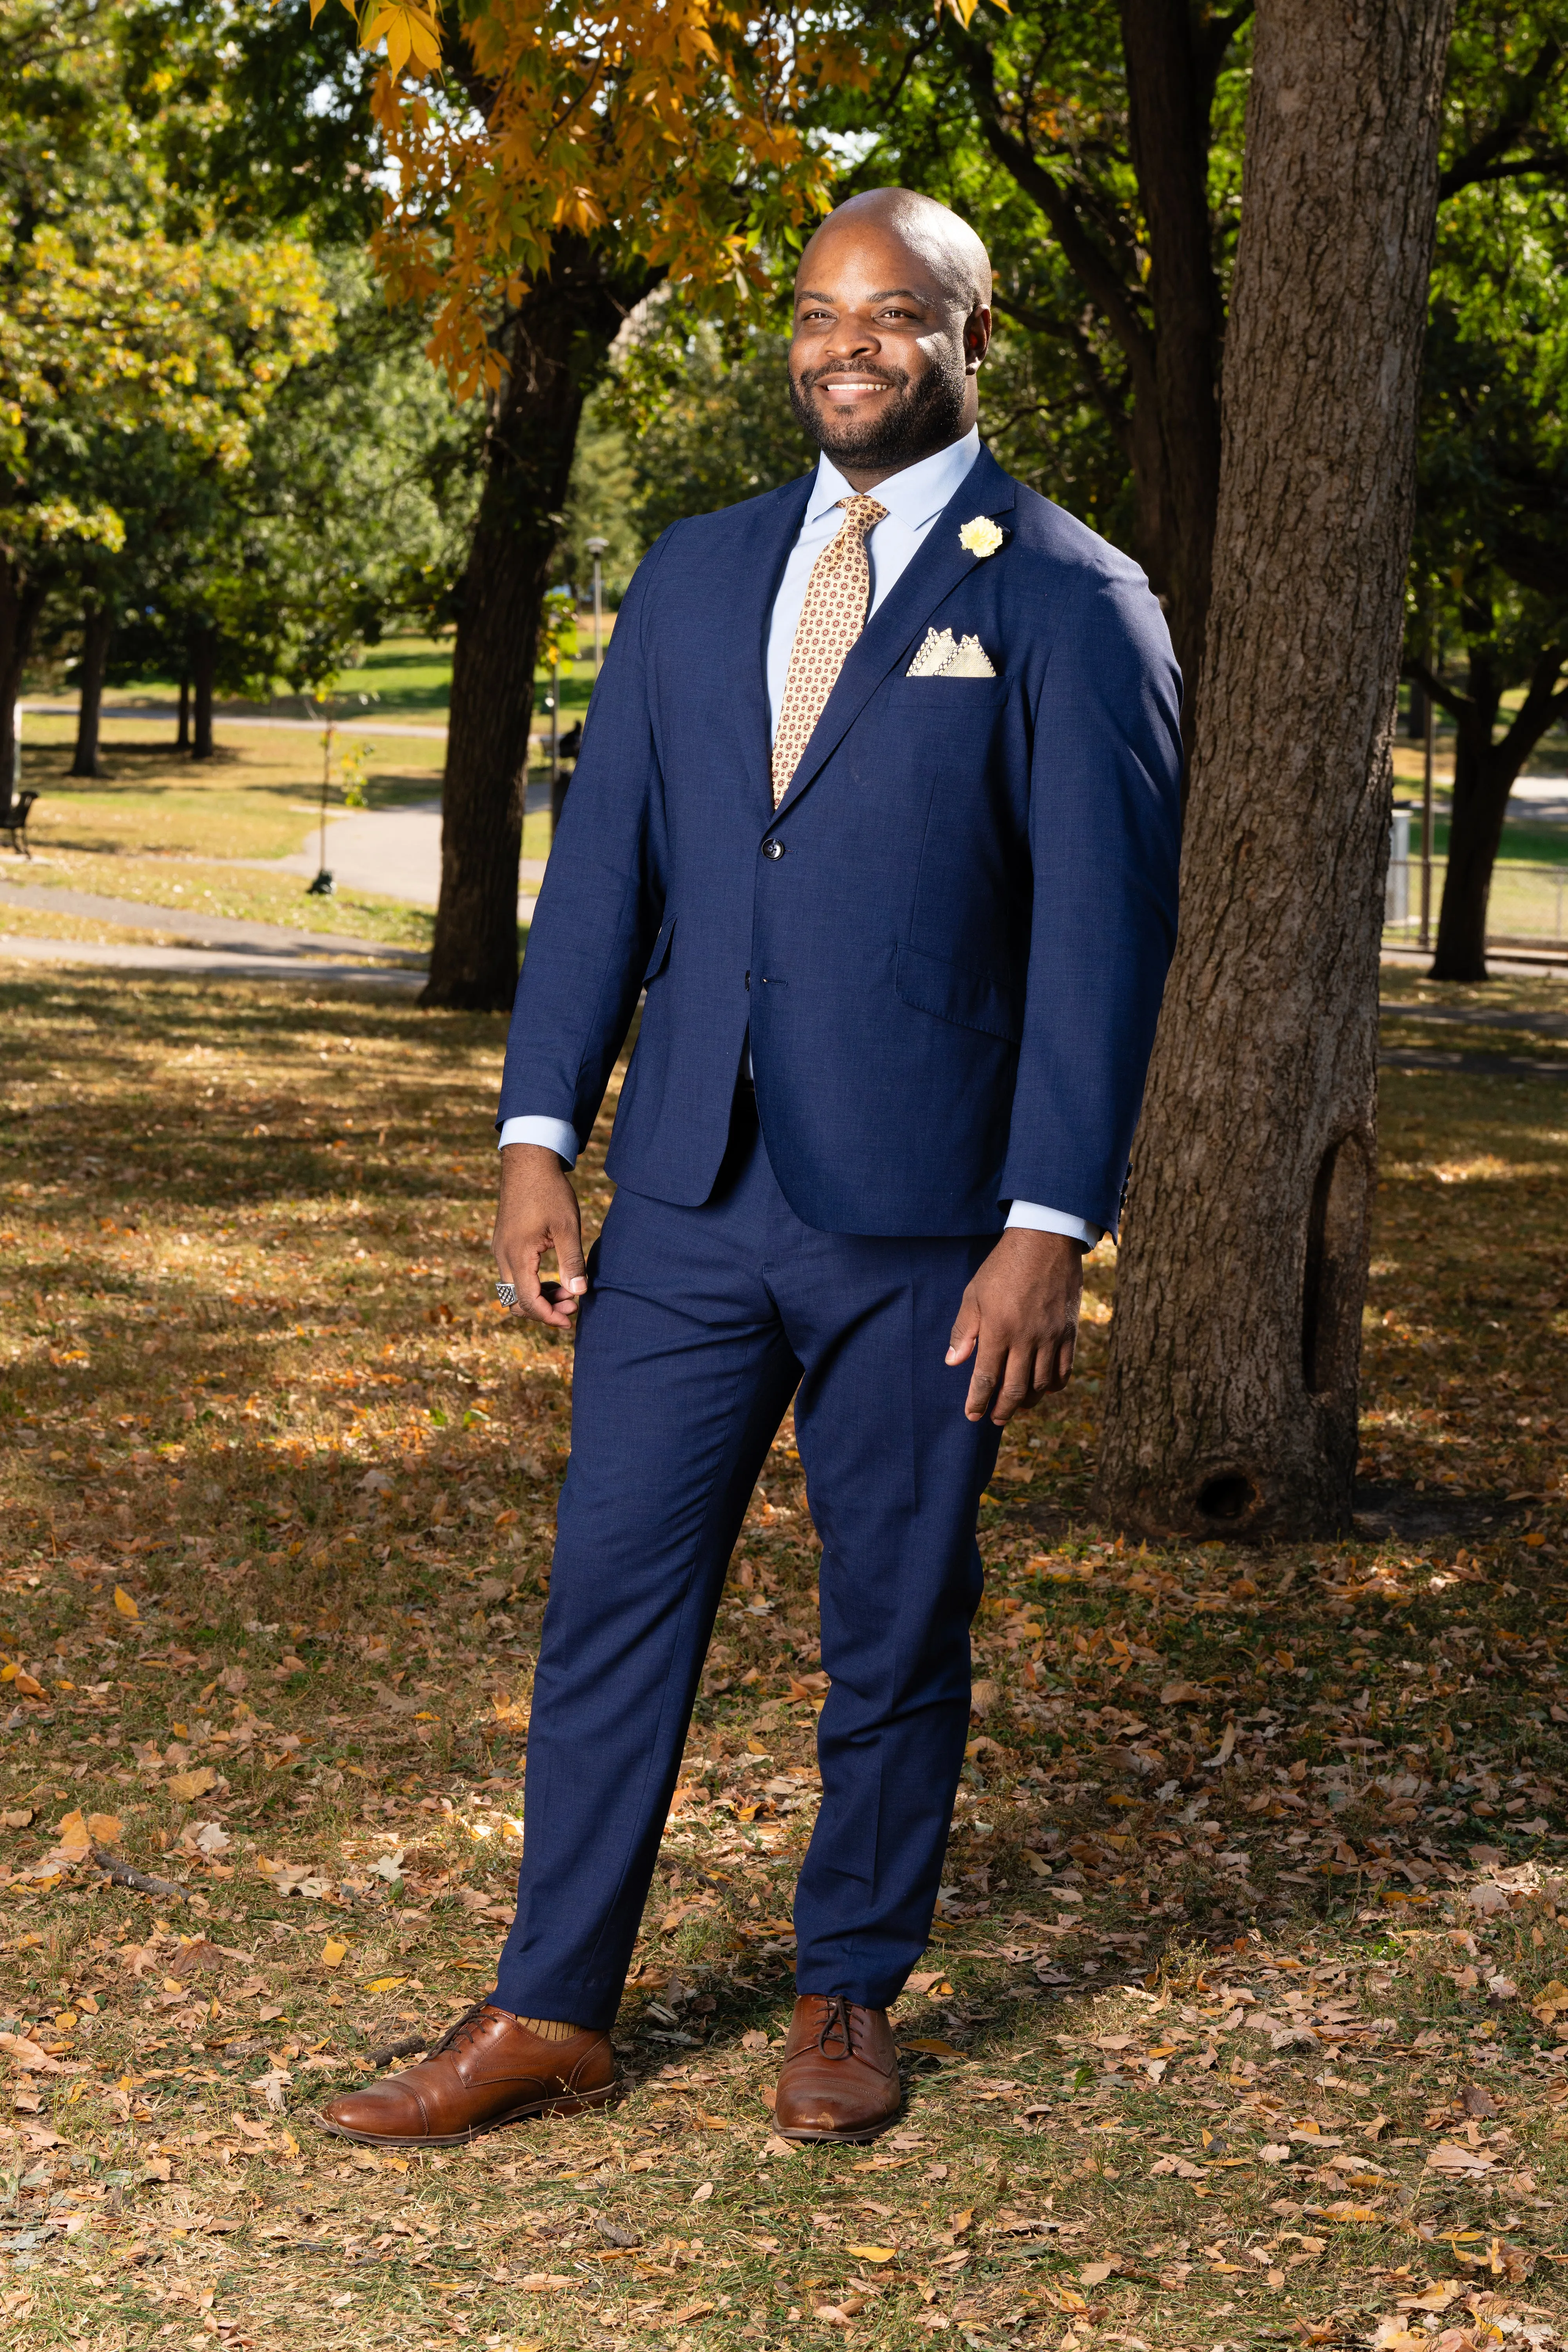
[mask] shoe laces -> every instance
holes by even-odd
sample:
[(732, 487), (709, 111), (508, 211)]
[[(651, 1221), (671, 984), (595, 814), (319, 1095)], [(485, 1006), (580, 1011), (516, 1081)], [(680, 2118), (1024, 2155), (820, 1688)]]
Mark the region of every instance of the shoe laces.
[(428, 2058), (434, 2058), (458, 2047), (463, 2041), (475, 2035), (489, 2013), (489, 2004), (485, 2001), (474, 2005), (449, 2026), (445, 2032), (427, 2053)]
[[(846, 1996), (824, 1997), (824, 2012), (816, 2039), (816, 2045), (822, 2056), (836, 2061), (843, 2061), (862, 2054), (857, 2047), (854, 2008)], [(831, 2042), (837, 2042), (840, 2047), (829, 2048)]]

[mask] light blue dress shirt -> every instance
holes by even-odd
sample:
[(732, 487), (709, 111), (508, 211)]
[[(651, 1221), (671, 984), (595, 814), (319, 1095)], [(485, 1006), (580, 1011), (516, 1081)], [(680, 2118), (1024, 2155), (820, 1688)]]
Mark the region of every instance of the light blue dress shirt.
[[(889, 510), (867, 539), (872, 583), (868, 619), (879, 609), (969, 473), (980, 451), (979, 428), (973, 427), (961, 440), (879, 483), (871, 495)], [(857, 494), (824, 453), (819, 458), (816, 478), (803, 523), (786, 563), (772, 609), (766, 650), (766, 676), (773, 732), (776, 732), (793, 646), (812, 570), (819, 555), (843, 527), (842, 501)], [(571, 1123), (531, 1114), (509, 1118), (502, 1126), (498, 1146), (529, 1142), (554, 1150), (568, 1168), (574, 1164), (578, 1143)], [(1007, 1225), (1060, 1233), (1092, 1248), (1101, 1237), (1102, 1229), (1070, 1213), (1027, 1202), (1012, 1202)]]

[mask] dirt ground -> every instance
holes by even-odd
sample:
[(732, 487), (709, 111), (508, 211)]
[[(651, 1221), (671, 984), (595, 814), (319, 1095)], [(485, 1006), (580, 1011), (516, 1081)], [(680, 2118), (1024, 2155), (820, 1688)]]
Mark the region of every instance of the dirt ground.
[[(1447, 994), (1394, 979), (1364, 1389), (1363, 1515), (1344, 1542), (1252, 1551), (1126, 1547), (1086, 1518), (1114, 1262), (1095, 1255), (1080, 1372), (1064, 1401), (1011, 1432), (984, 1510), (973, 1731), (932, 1945), (895, 2013), (910, 2087), (903, 2122), (871, 2149), (793, 2149), (773, 2137), (766, 2101), (791, 1997), (790, 1887), (816, 1807), (816, 1538), (786, 1424), (739, 1547), (617, 2034), (626, 2087), (609, 2110), (411, 2161), (324, 2138), (312, 2111), (483, 1996), (511, 1900), (533, 1654), (570, 1425), (571, 1349), (499, 1316), (487, 1257), (500, 1024), (299, 991), (11, 970), (0, 1109), (0, 2336), (33, 2347), (663, 2347), (954, 2344), (1178, 2352), (1300, 2343), (1445, 2352), (1562, 2340), (1568, 2132), (1568, 1822), (1564, 1816), (1568, 1048), (1551, 982)], [(609, 1199), (597, 1150), (583, 1171), (592, 1223)], [(1426, 1019), (1453, 1004), (1518, 1025)]]

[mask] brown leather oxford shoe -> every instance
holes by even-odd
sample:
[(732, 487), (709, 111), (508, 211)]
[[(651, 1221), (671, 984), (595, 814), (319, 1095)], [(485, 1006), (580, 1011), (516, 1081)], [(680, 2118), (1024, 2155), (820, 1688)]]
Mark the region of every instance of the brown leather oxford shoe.
[(572, 2114), (606, 2103), (616, 2087), (614, 2051), (607, 2032), (584, 2030), (560, 2041), (545, 2041), (507, 2012), (485, 2003), (458, 2021), (418, 2064), (361, 2090), (331, 2100), (315, 2119), (320, 2128), (345, 2139), (381, 2147), (465, 2146), (486, 2133), (523, 2118)]
[(808, 1995), (797, 1999), (786, 2040), (774, 2105), (775, 2128), (784, 2139), (866, 2143), (889, 2126), (900, 2113), (901, 2093), (895, 2044), (885, 2010), (860, 2007), (843, 1998)]

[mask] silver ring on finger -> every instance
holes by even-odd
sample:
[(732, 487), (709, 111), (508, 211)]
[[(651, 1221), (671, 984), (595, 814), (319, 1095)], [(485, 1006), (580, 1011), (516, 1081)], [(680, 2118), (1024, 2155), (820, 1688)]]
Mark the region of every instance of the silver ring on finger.
[(503, 1307), (510, 1308), (516, 1306), (518, 1294), (515, 1286), (509, 1281), (500, 1280), (495, 1285), (496, 1295), (499, 1302)]

